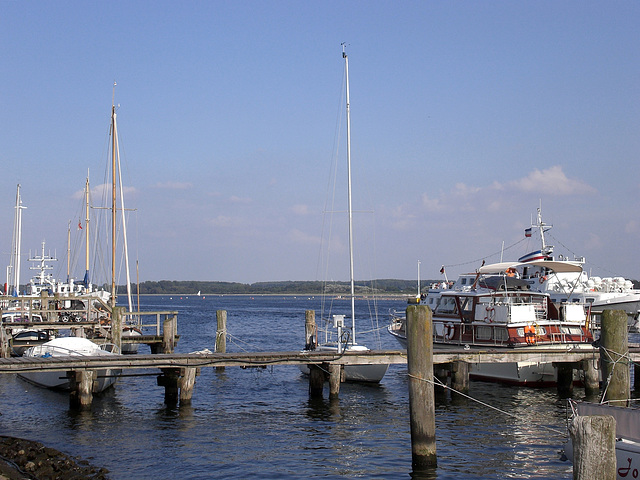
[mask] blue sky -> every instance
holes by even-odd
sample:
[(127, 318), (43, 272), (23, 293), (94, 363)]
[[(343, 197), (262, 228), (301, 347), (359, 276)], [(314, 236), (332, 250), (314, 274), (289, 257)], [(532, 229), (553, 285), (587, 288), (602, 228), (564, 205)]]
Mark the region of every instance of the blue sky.
[[(342, 105), (344, 67), (340, 44), (346, 41), (350, 65), (354, 215), (357, 278), (414, 278), (420, 260), (422, 279), (437, 278), (444, 263), (450, 276), (474, 269), (484, 259), (498, 262), (500, 248), (518, 243), (540, 203), (558, 252), (585, 256), (590, 274), (640, 279), (640, 214), (638, 158), (640, 143), (640, 4), (631, 1), (603, 2), (587, 1), (319, 2), (207, 1), (25, 2), (0, 0), (0, 99), (2, 107), (0, 118), (0, 252), (5, 265), (9, 263), (16, 185), (21, 183), (23, 204), (23, 253), (37, 250), (44, 239), (65, 268), (67, 222), (77, 223), (79, 196), (89, 169), (94, 187), (104, 182), (107, 134), (114, 81), (128, 207), (136, 209), (129, 226), (132, 261), (138, 260), (140, 280), (209, 280), (249, 282), (279, 280), (347, 279), (345, 214), (335, 213), (331, 241), (331, 267), (321, 267), (323, 227), (333, 161), (339, 160), (334, 211), (344, 211), (344, 127), (338, 128)], [(517, 258), (536, 245), (521, 242), (504, 253), (504, 259)]]

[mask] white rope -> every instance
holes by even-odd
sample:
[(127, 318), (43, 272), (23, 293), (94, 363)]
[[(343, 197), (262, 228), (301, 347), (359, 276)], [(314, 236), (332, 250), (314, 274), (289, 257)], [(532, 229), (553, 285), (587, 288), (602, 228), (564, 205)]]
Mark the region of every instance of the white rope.
[[(436, 377), (437, 383), (432, 380), (421, 378), (410, 374), (406, 374), (410, 377), (422, 381), (443, 387), (452, 391), (458, 394), (483, 406), (487, 407), (505, 415), (514, 418), (520, 418), (520, 415), (513, 414), (504, 410), (498, 408), (489, 404), (465, 394), (443, 383)], [(539, 425), (541, 428), (549, 430), (553, 432), (564, 436), (566, 432), (561, 431), (544, 425)]]

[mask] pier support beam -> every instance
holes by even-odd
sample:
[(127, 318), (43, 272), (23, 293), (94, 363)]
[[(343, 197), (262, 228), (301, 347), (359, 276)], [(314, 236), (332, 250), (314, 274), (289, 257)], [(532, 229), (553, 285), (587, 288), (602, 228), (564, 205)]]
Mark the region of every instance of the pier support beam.
[(575, 417), (569, 429), (573, 446), (573, 480), (590, 480), (594, 479), (611, 480), (616, 480), (616, 464), (615, 439), (616, 423), (613, 416), (581, 416)]
[(111, 318), (111, 342), (117, 346), (119, 351), (121, 351), (122, 341), (122, 316), (125, 310), (125, 307), (114, 307), (112, 311)]
[(466, 362), (460, 361), (456, 361), (451, 363), (451, 387), (454, 391), (466, 394), (469, 392), (469, 364)]
[(435, 432), (435, 406), (433, 382), (433, 350), (432, 346), (433, 330), (431, 311), (426, 305), (411, 305), (406, 309), (407, 327), (407, 359), (409, 382), (409, 398), (412, 453), (412, 463), (414, 471), (428, 469), (437, 466)]
[(571, 396), (573, 389), (573, 364), (567, 363), (556, 363), (557, 391), (560, 396), (565, 398)]
[(195, 385), (195, 380), (198, 373), (198, 368), (181, 368), (181, 376), (178, 383), (179, 391), (179, 395), (180, 405), (185, 405), (191, 403), (193, 393)]
[(339, 394), (343, 366), (333, 363), (328, 366), (329, 372), (329, 377), (330, 393), (329, 398), (331, 399), (338, 398)]
[[(217, 310), (216, 313), (217, 322), (217, 326), (215, 348), (215, 353), (226, 353), (226, 333), (227, 311), (223, 310)], [(216, 367), (216, 371), (224, 371), (226, 367)]]
[(167, 406), (172, 407), (178, 405), (179, 393), (180, 368), (161, 368), (162, 374), (157, 379), (157, 384), (165, 388), (164, 402)]
[(627, 313), (622, 310), (604, 310), (601, 322), (600, 353), (602, 376), (603, 380), (604, 400), (618, 406), (628, 406), (628, 400), (630, 396), (630, 373), (628, 353)]
[(174, 315), (168, 315), (165, 319), (163, 323), (163, 336), (162, 353), (168, 354), (174, 352), (175, 346), (175, 338), (177, 331), (177, 317)]
[(96, 372), (92, 370), (79, 370), (66, 373), (69, 378), (70, 388), (70, 407), (76, 409), (86, 409), (91, 407), (93, 396), (93, 383)]
[(599, 385), (599, 370), (597, 367), (597, 363), (598, 363), (596, 359), (586, 359), (582, 361), (582, 369), (584, 373), (584, 379), (585, 393), (588, 397), (598, 395), (600, 390)]
[(315, 398), (322, 398), (324, 382), (325, 378), (325, 374), (320, 365), (311, 364), (308, 366), (309, 370), (309, 393), (310, 397)]

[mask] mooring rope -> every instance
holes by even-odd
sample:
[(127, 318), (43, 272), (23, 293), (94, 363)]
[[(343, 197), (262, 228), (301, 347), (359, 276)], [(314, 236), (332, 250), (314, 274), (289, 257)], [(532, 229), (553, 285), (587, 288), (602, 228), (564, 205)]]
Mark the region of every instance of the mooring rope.
[[(470, 396), (455, 389), (445, 384), (439, 379), (436, 377), (437, 382), (427, 379), (422, 378), (411, 374), (407, 374), (408, 376), (417, 380), (422, 381), (443, 387), (452, 391), (485, 407), (487, 407), (507, 416), (514, 418), (521, 418), (521, 415), (517, 415), (506, 411)], [(539, 426), (544, 429), (548, 430), (561, 435), (565, 435), (567, 433), (541, 424)]]

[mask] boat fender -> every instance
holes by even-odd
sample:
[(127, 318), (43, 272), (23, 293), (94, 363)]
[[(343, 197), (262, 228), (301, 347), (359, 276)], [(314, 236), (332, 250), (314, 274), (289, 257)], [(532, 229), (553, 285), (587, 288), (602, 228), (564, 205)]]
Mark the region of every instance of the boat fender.
[(450, 340), (453, 338), (455, 331), (455, 327), (452, 323), (448, 323), (444, 325), (444, 337), (446, 340)]

